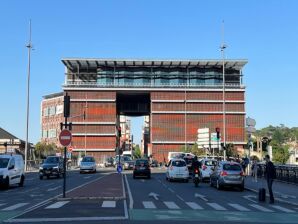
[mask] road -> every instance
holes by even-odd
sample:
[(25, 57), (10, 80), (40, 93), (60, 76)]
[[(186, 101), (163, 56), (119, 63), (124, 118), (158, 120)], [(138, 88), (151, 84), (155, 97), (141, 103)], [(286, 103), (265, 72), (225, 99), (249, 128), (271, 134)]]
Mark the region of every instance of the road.
[[(7, 218), (2, 215), (9, 211), (3, 211), (8, 205), (0, 207), (3, 221), (18, 214), (20, 215), (15, 218), (8, 221), (12, 222), (19, 223), (27, 222), (60, 223), (72, 222), (81, 223), (174, 223), (196, 222), (207, 223), (297, 223), (298, 217), (298, 208), (281, 202), (271, 205), (267, 202), (263, 203), (258, 202), (255, 192), (245, 191), (241, 192), (237, 189), (227, 189), (219, 191), (209, 186), (209, 183), (203, 183), (196, 189), (192, 182), (187, 183), (177, 182), (168, 182), (165, 178), (164, 170), (160, 169), (152, 169), (152, 179), (133, 179), (130, 171), (125, 171), (122, 177), (123, 183), (111, 183), (111, 189), (115, 188), (117, 184), (123, 188), (124, 197), (80, 198), (75, 200), (68, 198), (61, 200), (49, 199), (61, 193), (61, 180), (46, 180), (40, 181), (32, 174), (32, 182), (28, 180), (28, 185), (18, 191), (14, 188), (4, 192), (0, 192), (1, 198), (0, 204), (8, 201), (15, 205), (15, 203), (29, 203), (20, 208), (13, 214), (7, 214)], [(115, 171), (107, 170), (101, 171), (95, 175), (91, 174), (81, 175), (77, 172), (70, 173), (69, 178), (68, 190), (100, 178), (104, 181), (109, 180), (103, 176)], [(48, 201), (32, 209), (27, 208), (46, 200)], [(18, 192), (18, 195), (13, 195), (13, 200), (9, 199), (10, 192)], [(33, 196), (40, 194), (40, 198)], [(29, 189), (33, 193), (27, 192)], [(7, 198), (2, 198), (3, 194)], [(24, 214), (25, 206), (27, 209)]]

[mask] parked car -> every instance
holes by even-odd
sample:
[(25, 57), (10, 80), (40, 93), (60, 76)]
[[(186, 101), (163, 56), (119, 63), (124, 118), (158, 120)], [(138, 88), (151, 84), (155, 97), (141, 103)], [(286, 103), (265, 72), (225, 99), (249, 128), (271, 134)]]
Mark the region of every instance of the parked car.
[(8, 187), (14, 184), (17, 184), (22, 187), (24, 184), (25, 177), (24, 172), (24, 161), (22, 156), (20, 155), (14, 155), (2, 154), (4, 155), (0, 155), (0, 186), (6, 188), (10, 188)]
[(114, 161), (113, 157), (109, 157), (105, 159), (104, 166), (107, 167), (112, 167), (114, 163)]
[(186, 182), (188, 182), (189, 176), (189, 171), (186, 163), (184, 159), (173, 159), (165, 166), (167, 166), (166, 179), (170, 181), (175, 180), (182, 180)]
[(215, 170), (211, 173), (210, 180), (210, 186), (214, 186), (215, 185), (218, 190), (219, 190), (226, 186), (235, 186), (239, 187), (242, 192), (244, 189), (244, 173), (240, 164), (239, 163), (223, 161), (218, 163), (218, 165), (213, 169)]
[(149, 180), (151, 177), (151, 172), (149, 164), (149, 161), (146, 159), (138, 159), (135, 161), (133, 173), (133, 177), (134, 179), (138, 176), (146, 176)]
[(96, 163), (94, 157), (90, 156), (85, 156), (82, 160), (80, 164), (80, 173), (90, 172), (95, 173), (96, 173)]
[(134, 167), (134, 161), (130, 158), (132, 157), (126, 156), (124, 156), (123, 159), (122, 164), (123, 162), (123, 167), (124, 171), (126, 169), (133, 169)]
[(39, 169), (39, 178), (42, 179), (45, 175), (48, 179), (52, 176), (55, 176), (60, 179), (60, 175), (65, 175), (63, 164), (63, 158), (59, 156), (48, 156), (44, 162), (41, 165)]
[(213, 171), (212, 172), (212, 168), (215, 168), (216, 164), (217, 166), (218, 161), (213, 159), (202, 159), (201, 162), (201, 170), (200, 168), (201, 176), (203, 181), (206, 180), (210, 180), (210, 176)]

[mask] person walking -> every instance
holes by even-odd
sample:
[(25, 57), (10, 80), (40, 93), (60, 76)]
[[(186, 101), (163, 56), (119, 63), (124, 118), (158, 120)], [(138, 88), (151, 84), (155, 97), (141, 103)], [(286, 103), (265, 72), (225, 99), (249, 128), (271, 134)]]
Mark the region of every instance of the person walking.
[(258, 160), (254, 159), (252, 164), (251, 173), (252, 171), (253, 180), (254, 182), (258, 182), (257, 179), (257, 174), (258, 168), (257, 161)]
[(267, 181), (268, 189), (270, 197), (270, 203), (273, 204), (274, 202), (274, 198), (272, 189), (273, 181), (276, 177), (276, 170), (274, 165), (270, 160), (270, 156), (268, 155), (265, 156), (266, 165), (265, 172), (265, 176)]

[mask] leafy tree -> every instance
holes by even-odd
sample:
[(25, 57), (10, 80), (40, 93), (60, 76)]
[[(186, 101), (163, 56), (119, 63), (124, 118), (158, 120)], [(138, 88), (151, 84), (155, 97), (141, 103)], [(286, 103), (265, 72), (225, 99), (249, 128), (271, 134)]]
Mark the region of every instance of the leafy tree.
[(198, 144), (196, 143), (195, 143), (192, 145), (182, 146), (180, 150), (181, 151), (188, 153), (191, 153), (198, 156), (204, 155), (206, 154), (205, 149), (198, 148)]
[(290, 156), (289, 150), (289, 146), (287, 145), (285, 146), (279, 146), (275, 148), (274, 147), (273, 154), (273, 158), (274, 162), (281, 163), (281, 164), (285, 164), (288, 160)]
[(55, 144), (51, 143), (52, 144), (47, 144), (44, 142), (38, 142), (35, 146), (35, 152), (34, 150), (35, 155), (37, 158), (41, 158), (41, 159), (45, 158), (50, 155), (52, 155), (56, 153), (56, 148), (57, 148)]
[(142, 156), (142, 155), (139, 145), (136, 145), (134, 148), (134, 157), (137, 158), (141, 158)]

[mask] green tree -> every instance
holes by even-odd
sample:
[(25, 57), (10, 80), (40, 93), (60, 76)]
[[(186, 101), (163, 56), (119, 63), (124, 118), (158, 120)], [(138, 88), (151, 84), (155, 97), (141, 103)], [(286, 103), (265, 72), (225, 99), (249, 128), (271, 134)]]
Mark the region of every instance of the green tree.
[(290, 156), (289, 150), (289, 146), (287, 145), (283, 146), (278, 146), (274, 148), (273, 149), (273, 161), (277, 163), (283, 164), (287, 164), (286, 163), (288, 160)]
[(52, 155), (56, 153), (56, 148), (57, 148), (55, 144), (51, 143), (52, 144), (47, 144), (44, 142), (38, 142), (35, 146), (35, 150), (34, 152), (36, 157), (42, 159), (46, 158), (47, 156)]
[(200, 148), (199, 150), (198, 145), (199, 144), (195, 143), (192, 145), (182, 146), (180, 149), (180, 151), (188, 153), (191, 153), (198, 156), (205, 155), (206, 153), (204, 149)]
[(137, 158), (141, 158), (142, 156), (142, 155), (139, 145), (136, 145), (134, 148), (134, 157)]

